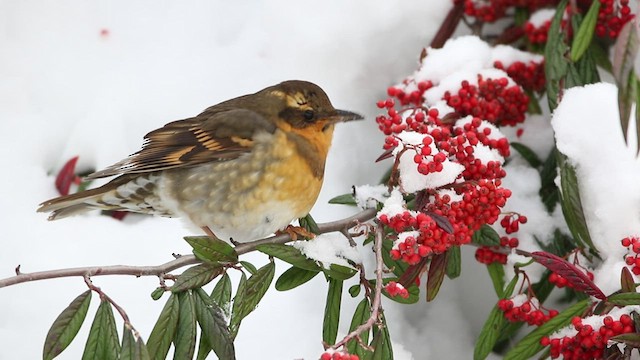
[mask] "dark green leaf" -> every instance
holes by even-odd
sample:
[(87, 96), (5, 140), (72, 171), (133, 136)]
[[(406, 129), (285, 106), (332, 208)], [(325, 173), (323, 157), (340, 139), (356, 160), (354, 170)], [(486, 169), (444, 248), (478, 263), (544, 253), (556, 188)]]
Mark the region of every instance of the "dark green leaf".
[(573, 39), (570, 55), (571, 60), (575, 62), (579, 60), (584, 53), (588, 48), (592, 40), (598, 16), (600, 5), (600, 1), (593, 1), (578, 30)]
[[(496, 343), (500, 335), (500, 331), (506, 322), (502, 312), (498, 308), (496, 303), (486, 320), (480, 333), (474, 349), (474, 360), (485, 359), (492, 350)], [(500, 292), (504, 295), (500, 298), (505, 298), (510, 297), (513, 292), (518, 281), (518, 276), (515, 276), (505, 289), (501, 289)]]
[(316, 234), (320, 233), (320, 230), (316, 222), (311, 215), (312, 214), (308, 214), (304, 217), (299, 219), (299, 223), (301, 227), (312, 233)]
[(198, 350), (196, 357), (197, 360), (205, 360), (210, 352), (211, 352), (211, 348), (208, 344), (207, 340), (203, 337), (201, 336), (199, 341)]
[(132, 330), (125, 325), (124, 328), (123, 335), (122, 346), (118, 360), (151, 360), (150, 356), (144, 343), (139, 336), (137, 341), (136, 341)]
[(569, 49), (564, 39), (565, 35), (562, 30), (561, 25), (567, 4), (568, 0), (563, 0), (557, 7), (548, 32), (548, 39), (546, 44), (544, 53), (545, 59), (545, 74), (547, 89), (547, 94), (549, 105), (551, 111), (556, 109), (561, 91), (561, 81), (567, 75), (568, 69), (568, 62), (565, 55)]
[(446, 276), (452, 279), (459, 277), (461, 273), (461, 254), (459, 246), (452, 246), (447, 252), (447, 259)]
[(472, 243), (479, 245), (486, 246), (500, 246), (500, 237), (494, 229), (490, 226), (485, 224), (479, 229), (475, 231), (472, 237)]
[(561, 180), (561, 204), (564, 216), (568, 226), (575, 240), (584, 248), (588, 247), (597, 251), (591, 240), (583, 210), (577, 176), (574, 168), (569, 162), (565, 155), (558, 152), (558, 162)]
[(48, 360), (55, 358), (58, 355), (70, 344), (77, 334), (87, 314), (91, 298), (91, 290), (87, 290), (74, 299), (60, 314), (54, 321), (49, 330), (45, 342), (43, 352), (43, 359)]
[(636, 333), (626, 333), (628, 334), (623, 334), (615, 336), (610, 338), (610, 341), (614, 341), (620, 343), (622, 343), (628, 346), (635, 348), (640, 348), (640, 334)]
[(293, 266), (287, 270), (277, 279), (275, 284), (275, 288), (280, 291), (285, 291), (290, 290), (299, 286), (309, 281), (316, 276), (319, 272), (310, 271)]
[(640, 305), (640, 293), (630, 292), (622, 293), (609, 296), (607, 300), (608, 303), (620, 306)]
[(316, 262), (308, 258), (297, 249), (291, 246), (279, 244), (265, 244), (256, 246), (257, 250), (273, 257), (277, 258), (302, 269), (313, 271), (319, 271), (323, 270), (316, 264)]
[(633, 276), (626, 265), (622, 267), (621, 276), (621, 288), (622, 292), (635, 293), (636, 291), (636, 287), (635, 282)]
[(356, 202), (354, 197), (352, 193), (347, 193), (349, 194), (343, 194), (335, 197), (329, 200), (328, 203), (333, 204), (339, 204), (355, 206)]
[(393, 360), (393, 351), (390, 337), (386, 321), (383, 313), (380, 316), (382, 323), (382, 328), (375, 326), (373, 328), (373, 337), (374, 339), (372, 344), (375, 349), (373, 354), (372, 359), (377, 360)]
[(171, 292), (176, 293), (190, 289), (202, 287), (210, 282), (224, 271), (220, 265), (216, 265), (209, 263), (203, 263), (187, 269), (177, 278), (175, 283), (171, 288)]
[(240, 261), (240, 264), (252, 275), (253, 275), (257, 272), (257, 268), (251, 263), (246, 261)]
[(231, 281), (227, 273), (225, 272), (214, 288), (210, 296), (213, 301), (221, 308), (226, 316), (230, 315), (230, 306), (232, 291), (232, 286)]
[(186, 291), (177, 294), (179, 299), (179, 315), (178, 322), (173, 341), (175, 347), (174, 360), (191, 359), (193, 358), (195, 352), (196, 340), (196, 332), (197, 326), (195, 309), (193, 297), (194, 296), (191, 291)]
[(350, 267), (340, 265), (336, 264), (330, 264), (330, 268), (322, 268), (322, 271), (329, 277), (333, 279), (340, 280), (346, 280), (354, 276), (357, 272), (357, 270)]
[(447, 253), (443, 254), (438, 254), (433, 256), (429, 267), (428, 274), (426, 289), (427, 293), (426, 298), (427, 301), (431, 301), (435, 298), (438, 293), (445, 276), (446, 271), (447, 267)]
[(540, 340), (543, 336), (547, 336), (557, 330), (570, 324), (572, 317), (581, 315), (590, 305), (590, 300), (584, 300), (574, 304), (550, 320), (527, 335), (522, 339), (505, 355), (504, 360), (512, 360), (529, 359), (541, 350), (544, 347), (540, 344)]
[(582, 86), (599, 82), (600, 80), (596, 62), (590, 47), (584, 54), (579, 61), (573, 64), (569, 64), (569, 71), (566, 82), (566, 88), (577, 86)]
[[(366, 296), (358, 305), (356, 309), (352, 318), (350, 327), (349, 332), (353, 331), (359, 326), (365, 323), (369, 318), (371, 314), (370, 304)], [(347, 344), (347, 349), (350, 354), (357, 354), (362, 360), (366, 355), (367, 351), (360, 346), (357, 339), (352, 339)], [(369, 335), (370, 331), (365, 331), (359, 336), (364, 344), (368, 344)]]
[(349, 294), (354, 298), (358, 296), (361, 291), (361, 285), (359, 284), (358, 284), (351, 286), (348, 290)]
[(559, 191), (555, 183), (555, 179), (557, 176), (557, 159), (555, 147), (546, 159), (540, 172), (541, 186), (539, 193), (542, 200), (548, 212), (552, 212), (554, 210), (555, 206), (559, 200)]
[(193, 301), (198, 323), (202, 332), (202, 337), (206, 339), (206, 343), (211, 347), (219, 359), (224, 359), (235, 360), (235, 350), (231, 333), (221, 309), (202, 289), (195, 289), (193, 296)]
[(201, 260), (214, 263), (223, 262), (228, 262), (235, 263), (238, 259), (238, 255), (233, 247), (225, 241), (218, 239), (214, 239), (208, 236), (188, 236), (183, 238), (185, 239), (193, 249), (194, 255)]
[(247, 280), (242, 289), (238, 288), (238, 292), (235, 297), (233, 307), (231, 319), (229, 327), (231, 331), (231, 339), (235, 338), (241, 321), (250, 313), (254, 310), (268, 289), (273, 279), (275, 272), (275, 263), (272, 261), (261, 268)]
[(499, 298), (503, 298), (503, 291), (505, 283), (504, 276), (505, 278), (504, 266), (498, 262), (494, 262), (487, 265), (487, 269), (489, 273), (491, 279), (496, 293)]
[(165, 289), (161, 287), (157, 287), (151, 294), (152, 299), (154, 300), (158, 300), (162, 297), (166, 290)]
[(120, 349), (120, 345), (112, 308), (110, 303), (106, 300), (102, 300), (94, 318), (88, 337), (82, 357), (83, 360), (100, 360), (117, 359)]
[(328, 344), (334, 344), (336, 340), (339, 322), (341, 302), (343, 286), (343, 281), (330, 279), (327, 295), (323, 323), (323, 341)]
[(164, 306), (156, 322), (148, 339), (147, 346), (151, 358), (156, 359), (165, 359), (169, 350), (177, 328), (179, 317), (180, 306), (179, 299), (177, 294), (171, 294)]
[(537, 168), (542, 165), (542, 161), (538, 157), (530, 148), (523, 144), (516, 142), (510, 142), (511, 147), (512, 147), (528, 162), (531, 167)]

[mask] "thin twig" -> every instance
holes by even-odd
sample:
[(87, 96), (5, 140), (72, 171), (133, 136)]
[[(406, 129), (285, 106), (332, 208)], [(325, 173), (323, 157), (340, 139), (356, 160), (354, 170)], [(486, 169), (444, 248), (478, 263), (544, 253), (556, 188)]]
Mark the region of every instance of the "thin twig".
[(343, 346), (349, 341), (355, 338), (359, 338), (362, 333), (371, 329), (376, 324), (381, 308), (381, 298), (383, 279), (382, 281), (383, 269), (382, 244), (384, 232), (382, 224), (377, 224), (374, 242), (374, 249), (376, 256), (376, 268), (375, 272), (376, 278), (375, 290), (374, 290), (371, 315), (367, 321), (359, 326), (347, 335), (340, 341), (331, 347), (333, 349), (337, 349), (342, 346)]
[(89, 289), (99, 294), (102, 301), (106, 301), (112, 305), (117, 311), (120, 315), (123, 320), (125, 325), (130, 329), (137, 335), (138, 333), (131, 323), (128, 315), (125, 310), (110, 297), (105, 293), (99, 287), (95, 286), (89, 276), (84, 276), (84, 280)]
[[(88, 277), (108, 275), (129, 275), (138, 277), (147, 276), (165, 277), (172, 271), (189, 265), (201, 263), (202, 262), (193, 255), (182, 255), (173, 260), (163, 264), (154, 266), (138, 266), (122, 265), (82, 267), (52, 270), (29, 273), (25, 273), (20, 271), (16, 271), (17, 275), (0, 280), (0, 288), (26, 282), (56, 278), (69, 277)], [(320, 224), (318, 224), (319, 234), (338, 231), (349, 228), (372, 219), (376, 214), (376, 209), (366, 209), (350, 217), (337, 221)], [(239, 255), (254, 251), (259, 244), (282, 244), (292, 241), (288, 234), (280, 235), (241, 244), (236, 247), (236, 251)]]

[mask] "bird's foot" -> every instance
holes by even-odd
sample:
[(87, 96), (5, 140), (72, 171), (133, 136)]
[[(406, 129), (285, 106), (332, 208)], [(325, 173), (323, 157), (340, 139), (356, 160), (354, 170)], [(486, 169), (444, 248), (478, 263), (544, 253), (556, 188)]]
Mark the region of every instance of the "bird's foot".
[(315, 234), (302, 227), (298, 226), (288, 225), (285, 229), (276, 231), (276, 235), (287, 234), (290, 236), (293, 241), (295, 241), (299, 238), (311, 239), (315, 237)]

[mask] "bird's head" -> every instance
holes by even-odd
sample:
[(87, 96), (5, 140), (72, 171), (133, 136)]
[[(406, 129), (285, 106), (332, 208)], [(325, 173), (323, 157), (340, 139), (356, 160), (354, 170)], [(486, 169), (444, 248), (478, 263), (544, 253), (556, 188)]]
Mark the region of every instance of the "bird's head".
[(297, 80), (291, 80), (266, 88), (258, 93), (265, 103), (270, 105), (264, 108), (268, 113), (268, 117), (275, 120), (277, 127), (289, 127), (293, 130), (312, 131), (325, 131), (332, 130), (335, 123), (363, 119), (361, 115), (348, 111), (335, 109), (324, 91), (318, 86), (310, 82)]

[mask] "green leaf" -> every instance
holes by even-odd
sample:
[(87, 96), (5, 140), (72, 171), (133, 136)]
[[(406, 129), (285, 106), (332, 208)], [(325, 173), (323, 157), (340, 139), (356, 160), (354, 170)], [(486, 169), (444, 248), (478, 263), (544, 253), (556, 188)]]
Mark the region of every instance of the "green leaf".
[(510, 142), (511, 147), (512, 147), (528, 162), (531, 167), (536, 168), (542, 165), (542, 162), (536, 154), (527, 146), (523, 144), (516, 142)]
[(308, 214), (304, 217), (299, 219), (299, 225), (308, 231), (315, 234), (319, 234), (320, 230), (316, 222), (311, 215), (312, 214)]
[(173, 340), (175, 348), (174, 355), (174, 360), (192, 359), (195, 353), (197, 325), (194, 301), (192, 291), (186, 291), (177, 294), (179, 301), (179, 313), (177, 326)]
[(322, 271), (329, 277), (336, 280), (342, 280), (340, 281), (346, 280), (354, 276), (357, 272), (357, 270), (350, 267), (340, 265), (336, 264), (330, 264), (330, 268), (322, 268)]
[[(358, 305), (355, 311), (350, 324), (349, 333), (355, 330), (359, 326), (365, 323), (369, 319), (371, 312), (370, 304), (366, 296)], [(357, 339), (351, 339), (347, 344), (347, 349), (349, 354), (354, 354), (358, 355), (363, 360), (368, 352), (364, 348), (360, 346)], [(369, 335), (370, 331), (368, 330), (361, 333), (360, 338), (364, 344), (368, 344)]]
[(240, 264), (252, 275), (253, 275), (257, 272), (257, 268), (251, 263), (246, 261), (240, 261)]
[(611, 337), (609, 340), (624, 344), (631, 347), (636, 348), (640, 348), (640, 334), (636, 333), (627, 333)]
[(343, 286), (343, 281), (331, 279), (329, 279), (329, 283), (324, 314), (323, 327), (323, 341), (327, 344), (335, 344), (338, 330), (339, 323), (341, 302)]
[[(490, 313), (482, 328), (474, 349), (474, 360), (485, 359), (492, 350), (498, 340), (500, 335), (500, 331), (506, 323), (506, 320), (503, 315), (502, 311), (499, 310), (496, 304)], [(518, 276), (515, 276), (507, 286), (505, 289), (500, 289), (500, 293), (504, 295), (500, 298), (507, 298), (512, 294), (518, 281)]]
[(434, 300), (440, 288), (445, 276), (447, 265), (447, 253), (444, 254), (438, 254), (433, 256), (429, 267), (428, 274), (426, 289), (427, 294), (426, 299), (428, 302)]
[(600, 5), (600, 1), (593, 1), (578, 30), (573, 40), (570, 55), (571, 60), (575, 62), (579, 60), (588, 48), (592, 40), (598, 16)]
[(89, 360), (93, 359), (98, 360), (117, 359), (120, 350), (120, 346), (113, 311), (109, 302), (105, 300), (102, 300), (94, 318), (88, 337), (82, 357), (83, 360)]
[(308, 258), (297, 249), (291, 246), (280, 244), (265, 244), (256, 246), (257, 250), (266, 254), (284, 261), (299, 268), (312, 271), (319, 271), (323, 270), (316, 264), (316, 262)]
[(210, 282), (224, 271), (220, 265), (216, 265), (209, 263), (203, 263), (187, 269), (176, 279), (175, 283), (171, 288), (171, 292), (176, 293), (190, 289), (202, 287)]
[(179, 299), (177, 294), (171, 294), (171, 295), (165, 304), (152, 330), (147, 342), (147, 348), (152, 359), (165, 359), (175, 335), (179, 319), (180, 304)]
[(219, 359), (224, 359), (235, 360), (235, 350), (232, 336), (221, 309), (202, 289), (195, 289), (193, 297), (195, 310), (198, 322), (202, 332), (202, 337), (206, 339), (207, 344), (211, 347)]
[(568, 70), (568, 62), (565, 55), (569, 49), (564, 39), (565, 35), (561, 28), (561, 25), (567, 4), (568, 0), (563, 0), (557, 7), (548, 32), (548, 39), (546, 44), (544, 53), (545, 61), (545, 73), (547, 92), (549, 107), (551, 111), (555, 110), (561, 90), (561, 83), (563, 79), (567, 74)]
[(459, 277), (461, 273), (461, 252), (459, 246), (452, 246), (447, 252), (447, 257), (446, 276), (452, 279)]
[(589, 247), (590, 249), (597, 250), (591, 240), (583, 210), (577, 176), (574, 168), (569, 162), (565, 155), (558, 152), (558, 159), (561, 181), (561, 204), (563, 213), (568, 226), (575, 240), (584, 248)]
[(487, 269), (489, 273), (491, 279), (496, 293), (499, 298), (503, 298), (503, 291), (505, 283), (504, 276), (505, 278), (504, 266), (498, 262), (494, 262), (487, 265)]
[(358, 284), (351, 286), (348, 290), (349, 294), (354, 298), (358, 296), (361, 291), (361, 285), (359, 284)]
[(373, 339), (374, 339), (372, 344), (375, 349), (371, 359), (378, 360), (393, 360), (393, 351), (391, 342), (386, 321), (383, 313), (380, 316), (382, 323), (382, 327), (374, 326), (373, 329)]
[(158, 300), (162, 297), (166, 290), (165, 289), (161, 287), (157, 287), (151, 294), (152, 299), (154, 300)]
[(280, 291), (285, 291), (293, 289), (309, 281), (316, 276), (319, 272), (310, 271), (293, 266), (287, 270), (277, 279), (275, 284), (275, 288)]
[(556, 204), (559, 200), (559, 191), (555, 183), (555, 179), (557, 176), (557, 150), (554, 148), (550, 153), (545, 161), (541, 170), (540, 169), (541, 186), (539, 194), (548, 212), (553, 212)]
[(232, 291), (232, 284), (230, 278), (226, 272), (225, 272), (214, 288), (210, 296), (210, 297), (223, 311), (226, 316), (230, 315), (230, 306)]
[(590, 305), (590, 301), (587, 299), (574, 304), (550, 320), (527, 335), (522, 339), (505, 355), (504, 360), (512, 360), (529, 359), (541, 350), (544, 347), (540, 344), (540, 340), (543, 336), (547, 336), (557, 330), (570, 324), (572, 317), (581, 315)]
[(240, 285), (234, 301), (231, 319), (229, 327), (231, 331), (231, 339), (235, 338), (241, 321), (250, 313), (254, 310), (268, 289), (273, 279), (275, 272), (275, 263), (272, 261), (261, 268), (245, 282), (241, 290)]
[(214, 239), (208, 236), (188, 236), (183, 238), (189, 243), (193, 249), (193, 252), (196, 257), (201, 260), (214, 263), (225, 262), (235, 263), (238, 259), (238, 255), (233, 247), (225, 241), (218, 239)]
[(150, 356), (144, 343), (140, 337), (136, 342), (131, 328), (128, 328), (125, 323), (123, 334), (122, 346), (118, 360), (151, 360)]
[(86, 317), (91, 299), (91, 290), (87, 290), (75, 298), (59, 315), (54, 321), (49, 330), (45, 342), (43, 352), (43, 359), (48, 360), (53, 359), (67, 348), (77, 334)]
[(346, 193), (348, 194), (343, 194), (335, 197), (329, 200), (328, 203), (331, 204), (339, 204), (355, 206), (356, 202), (353, 194), (351, 193)]
[(625, 293), (621, 293), (609, 296), (607, 302), (611, 304), (621, 306), (640, 305), (640, 293), (630, 292)]
[(479, 229), (475, 231), (472, 237), (472, 243), (484, 246), (500, 246), (500, 237), (494, 229), (490, 225), (485, 224)]

